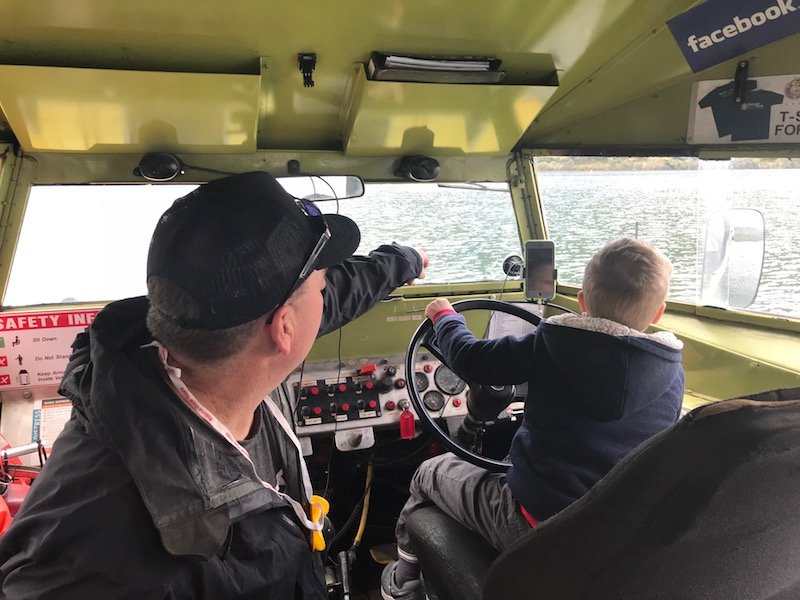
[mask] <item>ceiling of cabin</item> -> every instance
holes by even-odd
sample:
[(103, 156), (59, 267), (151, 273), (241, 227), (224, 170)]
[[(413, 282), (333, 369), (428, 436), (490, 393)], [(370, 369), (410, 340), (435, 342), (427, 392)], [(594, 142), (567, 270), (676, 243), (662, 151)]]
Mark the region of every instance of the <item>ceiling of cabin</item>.
[[(628, 144), (675, 145), (684, 142), (688, 110), (688, 90), (694, 80), (732, 77), (735, 59), (693, 76), (665, 23), (699, 2), (693, 0), (519, 0), (427, 3), (392, 0), (386, 2), (294, 0), (181, 1), (141, 0), (135, 3), (82, 0), (27, 3), (0, 0), (0, 140), (9, 138), (9, 128), (27, 150), (95, 151), (105, 143), (120, 151), (147, 149), (238, 152), (258, 150), (340, 150), (353, 153), (390, 154), (425, 150), (424, 143), (456, 153), (499, 154), (516, 147)], [(503, 86), (519, 86), (518, 93), (506, 90), (489, 114), (480, 110), (485, 92), (462, 88), (450, 98), (459, 105), (460, 118), (479, 133), (455, 131), (441, 92), (412, 94), (401, 86), (363, 86), (354, 65), (366, 63), (376, 49), (401, 54), (492, 56), (500, 59), (507, 74)], [(751, 75), (760, 76), (797, 72), (799, 34), (752, 52)], [(398, 141), (398, 135), (374, 136), (375, 123), (396, 114), (401, 106), (407, 123), (434, 123), (440, 136), (433, 141)], [(74, 105), (96, 103), (107, 96), (133, 116), (114, 136), (95, 118), (75, 119)], [(296, 60), (300, 52), (315, 52), (318, 58), (313, 87), (305, 87)], [(183, 83), (166, 83), (160, 72), (182, 73)], [(2, 69), (2, 66), (57, 67), (57, 71)], [(57, 136), (35, 143), (36, 136), (60, 126)], [(620, 126), (620, 112), (629, 126)], [(523, 88), (542, 88), (537, 94)]]

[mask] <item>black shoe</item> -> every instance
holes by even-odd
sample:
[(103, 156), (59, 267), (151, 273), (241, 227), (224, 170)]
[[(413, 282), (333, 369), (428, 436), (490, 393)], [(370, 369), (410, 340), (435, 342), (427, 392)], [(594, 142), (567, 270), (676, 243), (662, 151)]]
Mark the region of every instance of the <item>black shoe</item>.
[(381, 595), (384, 600), (426, 600), (427, 597), (422, 579), (416, 579), (406, 582), (401, 586), (396, 586), (394, 575), (397, 563), (396, 561), (387, 565), (384, 569), (381, 576)]

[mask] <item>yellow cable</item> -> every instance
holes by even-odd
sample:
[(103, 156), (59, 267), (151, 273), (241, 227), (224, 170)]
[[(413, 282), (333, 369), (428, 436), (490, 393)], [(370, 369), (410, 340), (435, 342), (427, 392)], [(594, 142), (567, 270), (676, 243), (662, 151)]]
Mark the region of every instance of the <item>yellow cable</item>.
[(370, 461), (367, 468), (365, 486), (365, 492), (360, 523), (353, 542), (352, 549), (357, 548), (363, 536), (365, 530), (370, 500), (371, 485), (373, 474), (373, 466)]

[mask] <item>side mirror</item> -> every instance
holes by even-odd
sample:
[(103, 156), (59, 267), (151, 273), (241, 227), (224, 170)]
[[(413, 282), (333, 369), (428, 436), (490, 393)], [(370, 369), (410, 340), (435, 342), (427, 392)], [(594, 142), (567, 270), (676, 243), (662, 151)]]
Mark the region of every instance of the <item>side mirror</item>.
[(703, 261), (702, 283), (700, 302), (705, 305), (727, 308), (746, 308), (752, 304), (756, 297), (761, 279), (765, 245), (763, 215), (755, 209), (730, 209), (710, 215), (707, 225)]
[(359, 177), (351, 175), (341, 176), (298, 175), (300, 176), (277, 177), (278, 182), (292, 195), (297, 198), (303, 198), (315, 201), (320, 201), (351, 198), (363, 196), (365, 190), (363, 180)]

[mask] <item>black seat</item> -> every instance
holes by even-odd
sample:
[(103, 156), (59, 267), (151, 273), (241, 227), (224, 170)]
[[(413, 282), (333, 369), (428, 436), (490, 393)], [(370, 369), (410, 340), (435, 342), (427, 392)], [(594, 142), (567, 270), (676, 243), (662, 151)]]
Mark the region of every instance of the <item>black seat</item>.
[[(619, 464), (582, 499), (539, 526), (498, 558), (485, 542), (433, 507), (418, 510), (408, 521), (413, 548), (418, 555), (431, 596), (437, 600), (598, 599), (675, 599), (800, 598), (800, 400), (763, 401), (731, 400), (696, 409), (676, 425), (637, 448)], [(800, 398), (797, 389), (789, 397)]]

